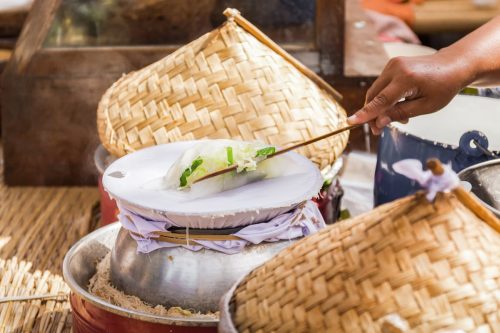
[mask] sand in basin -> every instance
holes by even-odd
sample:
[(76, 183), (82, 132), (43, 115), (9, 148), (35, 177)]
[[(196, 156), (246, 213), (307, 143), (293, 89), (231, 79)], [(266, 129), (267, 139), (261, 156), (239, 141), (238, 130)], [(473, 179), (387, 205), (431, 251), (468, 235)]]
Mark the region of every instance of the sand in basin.
[(110, 252), (97, 264), (97, 270), (95, 275), (90, 279), (88, 291), (114, 305), (133, 310), (161, 316), (200, 318), (214, 319), (218, 319), (220, 313), (205, 313), (194, 312), (178, 307), (174, 307), (166, 308), (160, 305), (152, 306), (144, 302), (139, 298), (135, 296), (127, 295), (111, 285), (110, 276)]

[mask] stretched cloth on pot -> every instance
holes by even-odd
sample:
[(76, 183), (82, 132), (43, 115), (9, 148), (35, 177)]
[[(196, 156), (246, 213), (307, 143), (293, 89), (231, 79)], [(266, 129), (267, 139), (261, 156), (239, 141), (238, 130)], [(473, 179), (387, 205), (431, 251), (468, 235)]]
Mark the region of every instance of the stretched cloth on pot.
[[(120, 207), (119, 221), (125, 229), (129, 230), (131, 236), (137, 243), (137, 252), (148, 253), (160, 248), (175, 247), (181, 246), (193, 251), (197, 251), (204, 248), (218, 251), (229, 254), (239, 253), (245, 246), (252, 244), (258, 244), (264, 242), (273, 242), (283, 240), (293, 239), (313, 234), (326, 226), (322, 216), (316, 204), (311, 201), (307, 201), (302, 205), (290, 212), (278, 216), (267, 222), (249, 225), (232, 234), (228, 237), (221, 236), (220, 238), (232, 238), (227, 240), (197, 240), (195, 235), (189, 236), (189, 229), (187, 229), (185, 242), (172, 242), (158, 241), (159, 233), (167, 231), (171, 228), (176, 226), (174, 222), (170, 221), (154, 221), (148, 220), (125, 209)], [(207, 234), (210, 234), (210, 229), (207, 229)]]

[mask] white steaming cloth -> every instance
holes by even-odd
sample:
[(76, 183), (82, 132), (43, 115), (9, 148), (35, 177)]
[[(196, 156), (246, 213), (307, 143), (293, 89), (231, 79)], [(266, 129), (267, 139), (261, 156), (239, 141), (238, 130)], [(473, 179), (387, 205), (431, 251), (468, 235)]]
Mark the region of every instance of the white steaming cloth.
[(325, 222), (318, 208), (315, 203), (309, 200), (305, 204), (300, 206), (294, 210), (280, 215), (267, 222), (255, 224), (247, 226), (232, 235), (242, 238), (239, 240), (204, 241), (190, 239), (200, 245), (176, 244), (155, 240), (157, 236), (154, 232), (161, 231), (168, 231), (169, 228), (177, 226), (171, 221), (153, 221), (145, 219), (124, 208), (119, 205), (119, 221), (124, 228), (132, 232), (131, 237), (135, 239), (137, 243), (137, 251), (143, 253), (148, 253), (160, 248), (176, 247), (181, 246), (193, 251), (197, 251), (204, 248), (219, 251), (228, 254), (232, 254), (240, 252), (244, 247), (250, 244), (258, 244), (264, 242), (273, 242), (298, 238), (312, 234), (325, 227)]

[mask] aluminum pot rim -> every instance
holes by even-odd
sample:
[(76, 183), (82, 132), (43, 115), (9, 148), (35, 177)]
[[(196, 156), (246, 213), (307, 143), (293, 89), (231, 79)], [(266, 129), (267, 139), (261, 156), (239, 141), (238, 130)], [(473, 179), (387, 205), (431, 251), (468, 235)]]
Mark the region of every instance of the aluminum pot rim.
[(102, 176), (106, 168), (105, 158), (108, 156), (112, 156), (105, 148), (102, 144), (99, 144), (94, 151), (94, 155), (93, 156), (94, 160), (94, 164), (97, 170), (101, 176)]
[[(461, 181), (467, 181), (462, 179), (462, 176), (467, 172), (487, 166), (491, 165), (500, 164), (500, 158), (496, 158), (498, 159), (495, 159), (479, 163), (472, 165), (462, 170), (457, 174)], [(471, 191), (470, 191), (480, 202), (497, 216), (500, 217), (500, 210), (499, 210), (485, 202), (477, 196)]]
[(160, 316), (137, 311), (117, 306), (107, 302), (105, 300), (93, 295), (79, 285), (72, 276), (69, 266), (72, 259), (82, 245), (95, 237), (106, 233), (112, 230), (120, 228), (120, 224), (117, 222), (106, 226), (99, 228), (85, 236), (75, 243), (66, 254), (63, 261), (63, 277), (66, 283), (74, 294), (95, 306), (118, 315), (139, 320), (169, 325), (180, 324), (184, 323), (187, 326), (193, 326), (193, 324), (200, 324), (200, 326), (217, 326), (219, 319), (195, 318), (189, 318), (166, 316)]

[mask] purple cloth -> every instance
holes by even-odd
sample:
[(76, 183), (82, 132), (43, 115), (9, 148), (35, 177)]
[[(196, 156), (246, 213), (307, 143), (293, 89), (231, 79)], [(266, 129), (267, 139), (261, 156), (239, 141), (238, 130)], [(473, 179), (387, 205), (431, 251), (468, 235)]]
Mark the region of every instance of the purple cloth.
[(427, 190), (426, 197), (428, 201), (433, 201), (438, 192), (449, 192), (460, 185), (460, 180), (456, 173), (452, 170), (451, 165), (443, 164), (444, 173), (441, 175), (435, 175), (429, 170), (424, 170), (420, 160), (412, 159), (404, 159), (393, 164), (394, 171), (410, 179), (417, 181), (421, 186)]
[(174, 247), (181, 246), (193, 251), (197, 251), (204, 248), (219, 251), (228, 254), (232, 254), (240, 252), (244, 247), (250, 244), (258, 244), (262, 242), (274, 242), (282, 240), (289, 240), (309, 235), (314, 233), (325, 227), (325, 223), (321, 214), (315, 203), (311, 201), (307, 201), (304, 205), (290, 212), (278, 216), (267, 222), (250, 225), (233, 234), (242, 240), (209, 241), (191, 240), (200, 245), (182, 245), (159, 241), (155, 240), (155, 231), (167, 231), (170, 227), (177, 226), (171, 221), (165, 222), (147, 220), (131, 212), (120, 206), (119, 220), (124, 228), (134, 233), (141, 234), (144, 238), (131, 233), (131, 237), (137, 242), (137, 251), (143, 253), (148, 253), (160, 248)]

